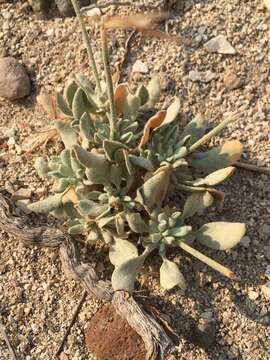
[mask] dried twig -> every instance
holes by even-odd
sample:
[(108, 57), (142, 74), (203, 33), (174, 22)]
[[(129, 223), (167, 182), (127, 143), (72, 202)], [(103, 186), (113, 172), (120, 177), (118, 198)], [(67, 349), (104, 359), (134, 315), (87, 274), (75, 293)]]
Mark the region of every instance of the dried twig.
[(244, 162), (237, 161), (235, 164), (235, 166), (241, 168), (256, 172), (261, 173), (263, 173), (267, 175), (270, 175), (270, 168), (265, 167), (261, 167), (251, 164)]
[(59, 346), (57, 351), (56, 352), (55, 357), (58, 357), (62, 351), (67, 338), (70, 333), (70, 331), (75, 322), (80, 311), (85, 300), (87, 296), (87, 291), (85, 290), (75, 310), (73, 314), (69, 325)]
[(13, 347), (7, 335), (6, 330), (2, 322), (0, 320), (0, 331), (4, 340), (5, 341), (9, 351), (10, 355), (13, 360), (17, 360), (17, 357), (14, 349), (13, 348)]

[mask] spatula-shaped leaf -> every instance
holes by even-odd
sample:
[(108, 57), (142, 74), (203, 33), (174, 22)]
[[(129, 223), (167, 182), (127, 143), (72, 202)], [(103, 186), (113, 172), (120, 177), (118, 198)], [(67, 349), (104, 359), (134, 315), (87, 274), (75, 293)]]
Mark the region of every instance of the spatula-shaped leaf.
[(28, 208), (32, 211), (38, 213), (42, 213), (47, 214), (52, 211), (60, 207), (61, 207), (62, 203), (61, 201), (62, 197), (62, 194), (59, 194), (51, 196), (43, 200), (38, 201), (29, 205)]
[(72, 111), (70, 109), (68, 104), (64, 98), (59, 92), (57, 95), (56, 102), (57, 106), (57, 110), (63, 113), (68, 116), (72, 117)]
[(79, 122), (80, 134), (82, 138), (84, 148), (88, 148), (90, 140), (92, 139), (93, 134), (95, 130), (92, 122), (90, 117), (88, 113), (84, 113), (81, 117)]
[(190, 195), (187, 199), (185, 203), (183, 212), (182, 216), (184, 219), (192, 216), (197, 212), (212, 205), (212, 204), (214, 200), (213, 196), (207, 191), (203, 192), (197, 192)]
[(210, 248), (215, 249), (225, 250), (230, 249), (240, 242), (241, 239), (244, 235), (246, 230), (245, 225), (241, 223), (219, 222), (211, 222), (213, 223), (208, 223), (204, 225), (197, 231), (196, 236), (197, 240), (201, 243)]
[(139, 213), (128, 213), (126, 216), (127, 221), (131, 230), (136, 233), (140, 233), (149, 232), (149, 228), (147, 224), (144, 221)]
[(111, 140), (104, 140), (103, 145), (103, 146), (107, 159), (111, 161), (115, 161), (115, 154), (117, 150), (122, 149), (127, 149), (129, 148), (125, 145), (119, 142)]
[(35, 168), (39, 176), (39, 177), (44, 178), (47, 176), (48, 176), (48, 171), (49, 173), (50, 169), (46, 160), (41, 157), (40, 157), (35, 160)]
[(137, 257), (138, 255), (137, 247), (132, 243), (126, 240), (121, 239), (119, 238), (115, 238), (115, 242), (110, 246), (109, 255), (110, 262), (116, 267), (120, 265), (130, 259), (133, 258)]
[(137, 196), (135, 200), (142, 204), (146, 210), (150, 214), (155, 208), (159, 209), (160, 208), (165, 197), (167, 193), (170, 180), (170, 176), (172, 172), (172, 168), (170, 165), (166, 165), (159, 168), (137, 191)]
[(102, 205), (90, 200), (79, 200), (77, 204), (77, 208), (81, 215), (83, 216), (87, 216), (93, 218), (95, 218), (105, 212), (108, 207), (108, 205)]
[(78, 88), (78, 87), (75, 81), (72, 79), (71, 81), (70, 79), (64, 90), (64, 96), (69, 105), (70, 109), (72, 109), (72, 105), (74, 96)]
[(186, 283), (183, 275), (180, 271), (177, 265), (173, 262), (168, 260), (169, 259), (164, 258), (162, 264), (160, 268), (160, 283), (163, 288), (168, 290), (178, 285), (181, 289), (186, 290)]
[(142, 107), (143, 110), (147, 110), (153, 108), (154, 106), (158, 101), (160, 97), (161, 93), (161, 86), (159, 78), (157, 74), (150, 80), (150, 81), (146, 88), (149, 94), (149, 99), (145, 105), (143, 106)]
[(129, 119), (136, 120), (140, 106), (140, 100), (137, 96), (130, 94), (128, 94), (125, 100), (123, 110), (123, 115), (125, 119)]
[(74, 96), (72, 106), (72, 111), (74, 118), (78, 123), (85, 112), (87, 112), (87, 107), (85, 103), (84, 96), (85, 96), (83, 90), (80, 88), (78, 88)]
[(147, 89), (144, 85), (140, 85), (136, 92), (136, 96), (140, 99), (140, 106), (142, 106), (146, 104), (148, 102), (149, 98), (149, 93)]
[(189, 158), (190, 165), (195, 168), (209, 173), (219, 169), (225, 168), (229, 166), (234, 164), (236, 161), (240, 159), (242, 153), (243, 145), (238, 141), (229, 141), (222, 145), (205, 152), (200, 152), (192, 154)]
[(160, 126), (163, 126), (172, 122), (176, 119), (180, 112), (181, 106), (180, 100), (179, 98), (175, 98), (171, 105), (168, 107), (166, 115), (164, 120)]
[(145, 125), (142, 138), (141, 139), (139, 146), (139, 148), (142, 148), (148, 141), (152, 130), (161, 125), (164, 120), (166, 115), (166, 111), (162, 111), (164, 110), (157, 112), (156, 114), (149, 119)]
[(65, 146), (65, 148), (69, 149), (70, 148), (77, 143), (77, 135), (75, 131), (74, 131), (69, 123), (63, 121), (57, 120), (56, 122), (55, 120), (55, 125), (58, 131)]
[(182, 141), (186, 136), (190, 135), (189, 142), (188, 140), (189, 146), (193, 144), (203, 136), (206, 130), (207, 124), (206, 120), (201, 116), (203, 115), (198, 114), (195, 118), (188, 123), (184, 128), (180, 138), (179, 141)]
[(150, 160), (143, 157), (141, 157), (133, 155), (129, 155), (129, 159), (132, 165), (133, 165), (146, 169), (148, 171), (154, 171), (154, 167), (151, 161)]
[(234, 167), (225, 167), (227, 168), (220, 169), (215, 171), (207, 176), (203, 179), (198, 179), (192, 182), (192, 185), (195, 186), (207, 185), (210, 186), (216, 185), (222, 182), (234, 173), (235, 169)]

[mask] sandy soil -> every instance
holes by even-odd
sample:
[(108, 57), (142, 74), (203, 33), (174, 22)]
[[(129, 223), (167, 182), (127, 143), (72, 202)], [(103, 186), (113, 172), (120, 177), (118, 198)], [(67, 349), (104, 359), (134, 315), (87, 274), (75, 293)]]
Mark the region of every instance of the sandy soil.
[[(146, 82), (153, 72), (158, 72), (162, 79), (164, 92), (160, 107), (165, 107), (173, 96), (180, 95), (184, 118), (188, 120), (199, 111), (212, 121), (221, 121), (224, 113), (242, 109), (243, 117), (223, 132), (222, 139), (240, 139), (245, 147), (244, 158), (260, 166), (270, 166), (270, 50), (269, 46), (270, 26), (270, 11), (263, 6), (263, 0), (219, 0), (191, 1), (187, 0), (182, 14), (173, 16), (168, 22), (169, 33), (180, 35), (189, 40), (179, 45), (153, 39), (138, 37), (132, 48), (123, 77), (132, 84), (141, 81)], [(175, 261), (181, 264), (189, 284), (185, 296), (178, 289), (167, 293), (161, 290), (158, 283), (158, 260), (154, 258), (152, 264), (148, 262), (139, 280), (148, 296), (142, 301), (155, 305), (166, 315), (166, 319), (179, 336), (175, 349), (169, 359), (225, 360), (230, 359), (269, 359), (270, 337), (270, 301), (262, 292), (265, 269), (270, 260), (270, 184), (268, 176), (239, 169), (235, 175), (222, 188), (227, 192), (223, 214), (207, 213), (206, 220), (222, 219), (246, 222), (249, 241), (228, 252), (204, 251), (236, 272), (240, 281), (231, 282), (179, 253), (173, 254)], [(27, 99), (13, 103), (0, 100), (0, 188), (12, 193), (22, 187), (32, 190), (32, 200), (48, 193), (49, 184), (41, 182), (35, 173), (33, 163), (36, 155), (23, 157), (23, 151), (39, 132), (50, 126), (50, 119), (36, 103), (36, 96), (41, 89), (49, 91), (61, 90), (71, 71), (88, 73), (87, 57), (75, 19), (62, 19), (55, 17), (39, 21), (27, 6), (26, 1), (17, 1), (9, 4), (0, 2), (0, 56), (14, 56), (25, 64), (32, 80), (33, 91)], [(66, 279), (62, 272), (57, 251), (22, 247), (19, 241), (0, 231), (0, 316), (21, 360), (48, 360), (52, 359), (83, 291), (80, 285)], [(84, 347), (84, 332), (88, 321), (102, 304), (88, 297), (65, 345), (61, 360), (84, 360), (93, 358)], [(194, 344), (192, 333), (194, 325), (202, 317), (213, 318), (217, 326), (216, 344), (208, 350)], [(223, 55), (207, 52), (203, 46), (209, 39), (220, 34), (224, 35), (236, 50), (236, 55)], [(122, 59), (127, 32), (120, 32), (111, 36), (111, 58), (114, 65)], [(189, 77), (190, 71), (208, 71), (216, 74), (215, 79), (207, 83), (191, 81)], [(132, 73), (132, 66), (138, 58), (147, 65), (148, 72), (144, 74)], [(0, 359), (10, 359), (4, 341), (0, 337)], [(110, 269), (94, 258), (98, 270), (105, 276)], [(45, 153), (56, 153), (62, 144), (50, 143)], [(6, 143), (10, 137), (15, 137), (16, 145), (7, 147)], [(100, 65), (100, 51), (96, 48), (95, 57)], [(232, 86), (232, 78), (238, 86)], [(93, 30), (93, 38), (98, 34)], [(46, 218), (39, 218), (42, 223)], [(53, 226), (53, 219), (48, 220)]]

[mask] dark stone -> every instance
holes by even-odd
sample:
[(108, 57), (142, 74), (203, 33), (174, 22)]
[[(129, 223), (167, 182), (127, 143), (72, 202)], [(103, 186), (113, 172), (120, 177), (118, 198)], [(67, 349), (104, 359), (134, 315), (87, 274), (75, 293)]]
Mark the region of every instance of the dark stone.
[(14, 58), (10, 57), (0, 58), (0, 97), (10, 100), (14, 100), (22, 98), (30, 94), (31, 89), (31, 85), (29, 77), (23, 65)]
[(207, 349), (211, 347), (214, 343), (216, 338), (217, 329), (215, 321), (202, 321), (194, 328), (193, 332), (193, 336), (194, 342), (205, 349)]
[[(61, 16), (66, 17), (74, 16), (75, 14), (72, 4), (70, 0), (55, 0), (58, 10)], [(90, 0), (78, 0), (80, 7), (84, 7), (89, 5), (94, 2)]]

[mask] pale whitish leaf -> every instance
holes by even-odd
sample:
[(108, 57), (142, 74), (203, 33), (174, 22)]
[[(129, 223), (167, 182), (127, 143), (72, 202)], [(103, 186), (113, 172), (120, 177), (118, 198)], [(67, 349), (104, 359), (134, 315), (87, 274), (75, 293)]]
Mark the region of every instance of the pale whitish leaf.
[(109, 140), (104, 140), (103, 145), (104, 151), (107, 158), (111, 161), (115, 161), (115, 153), (120, 149), (127, 149), (129, 148), (125, 145), (117, 141)]
[(161, 93), (161, 88), (160, 81), (158, 75), (155, 75), (150, 81), (146, 88), (149, 94), (149, 99), (145, 105), (141, 107), (143, 110), (147, 110), (153, 108), (154, 106), (158, 101), (160, 97)]
[(101, 228), (113, 222), (114, 221), (115, 221), (116, 216), (114, 215), (115, 216), (110, 216), (104, 217), (98, 220), (98, 226)]
[(146, 104), (149, 99), (149, 94), (147, 88), (143, 85), (139, 86), (139, 87), (136, 92), (136, 96), (139, 97), (140, 101), (140, 106), (142, 106)]
[(71, 227), (68, 229), (68, 233), (71, 235), (75, 235), (82, 234), (82, 233), (84, 229), (83, 225), (79, 224), (80, 225), (75, 225)]
[(174, 237), (184, 237), (192, 230), (191, 226), (178, 226), (180, 227), (176, 227), (170, 230), (169, 231), (169, 235), (172, 235)]
[(146, 169), (148, 171), (154, 171), (154, 167), (151, 161), (148, 159), (141, 157), (133, 155), (129, 155), (129, 159), (132, 165), (133, 165)]
[(149, 232), (149, 228), (142, 218), (140, 214), (138, 213), (128, 213), (126, 216), (130, 229), (136, 233), (140, 233)]
[(109, 255), (110, 262), (115, 266), (118, 266), (124, 262), (130, 259), (138, 256), (138, 254), (137, 247), (129, 241), (120, 239), (119, 238), (115, 238), (115, 242), (110, 246)]
[(55, 125), (58, 131), (65, 146), (65, 148), (69, 149), (70, 148), (77, 143), (77, 135), (75, 131), (72, 128), (69, 123), (62, 121), (59, 120), (55, 122)]
[(53, 96), (50, 94), (42, 92), (38, 97), (37, 95), (37, 101), (43, 108), (47, 113), (50, 116), (54, 119), (57, 117), (56, 106), (56, 101), (55, 96)]
[(192, 216), (197, 212), (212, 205), (212, 204), (214, 200), (213, 196), (207, 191), (203, 191), (205, 192), (196, 192), (190, 195), (187, 199), (184, 205), (184, 208), (182, 216), (184, 219)]
[(123, 110), (123, 117), (126, 119), (130, 119), (135, 120), (137, 117), (140, 106), (140, 100), (138, 97), (131, 94), (128, 94), (126, 98), (125, 98)]
[(70, 117), (73, 115), (71, 110), (70, 109), (68, 104), (65, 100), (63, 96), (59, 93), (58, 92), (56, 100), (57, 110), (58, 110), (66, 115)]
[(189, 141), (188, 140), (189, 145), (192, 145), (204, 135), (206, 130), (207, 124), (206, 120), (199, 114), (191, 121), (185, 126), (183, 131), (179, 140), (180, 141), (184, 140), (187, 136), (190, 136)]
[(49, 173), (50, 169), (46, 160), (41, 157), (40, 157), (35, 160), (35, 168), (39, 176), (39, 177), (44, 178), (47, 176), (48, 176), (48, 171)]
[(34, 212), (38, 213), (42, 213), (47, 214), (52, 211), (60, 207), (61, 207), (62, 203), (61, 201), (62, 197), (62, 194), (56, 194), (58, 195), (51, 196), (43, 200), (38, 201), (29, 205), (28, 206), (29, 209)]
[(192, 154), (189, 158), (190, 165), (195, 168), (209, 173), (229, 166), (234, 164), (236, 161), (240, 159), (242, 153), (243, 147), (241, 143), (237, 141), (230, 141), (218, 147), (216, 147), (208, 151), (204, 152), (200, 152)]
[(78, 211), (84, 216), (86, 216), (94, 218), (105, 212), (108, 207), (108, 205), (101, 205), (91, 200), (80, 200), (77, 205), (78, 207)]
[(210, 186), (216, 185), (222, 182), (227, 178), (229, 177), (234, 173), (235, 169), (234, 167), (228, 167), (221, 169), (217, 170), (209, 175), (203, 179), (199, 179), (192, 182), (192, 185), (195, 186), (207, 185)]
[(142, 256), (135, 257), (120, 264), (120, 266), (116, 267), (112, 275), (112, 279), (111, 280), (114, 291), (120, 290), (124, 290), (129, 292), (132, 293), (137, 274), (141, 267), (142, 267), (145, 260), (145, 256), (141, 255)]
[(246, 231), (245, 224), (240, 223), (220, 222), (211, 222), (213, 223), (208, 223), (204, 225), (197, 231), (196, 236), (197, 240), (201, 243), (210, 248), (215, 249), (225, 250), (230, 249), (240, 242)]
[(72, 108), (73, 99), (76, 92), (78, 88), (78, 87), (74, 80), (72, 79), (70, 79), (64, 90), (64, 96), (66, 100), (67, 101), (70, 108)]
[(170, 261), (167, 259), (163, 259), (163, 262), (160, 268), (160, 283), (162, 287), (168, 290), (171, 289), (176, 286), (179, 286), (181, 289), (186, 290), (186, 283), (183, 275), (180, 271), (178, 267), (174, 262)]
[(78, 123), (85, 112), (87, 112), (87, 108), (85, 104), (84, 97), (84, 93), (82, 89), (78, 88), (74, 96), (72, 104), (72, 111), (74, 118)]
[(160, 126), (158, 127), (161, 127), (174, 121), (177, 117), (179, 115), (181, 106), (179, 98), (175, 98), (172, 104), (168, 107), (166, 115), (164, 120)]

